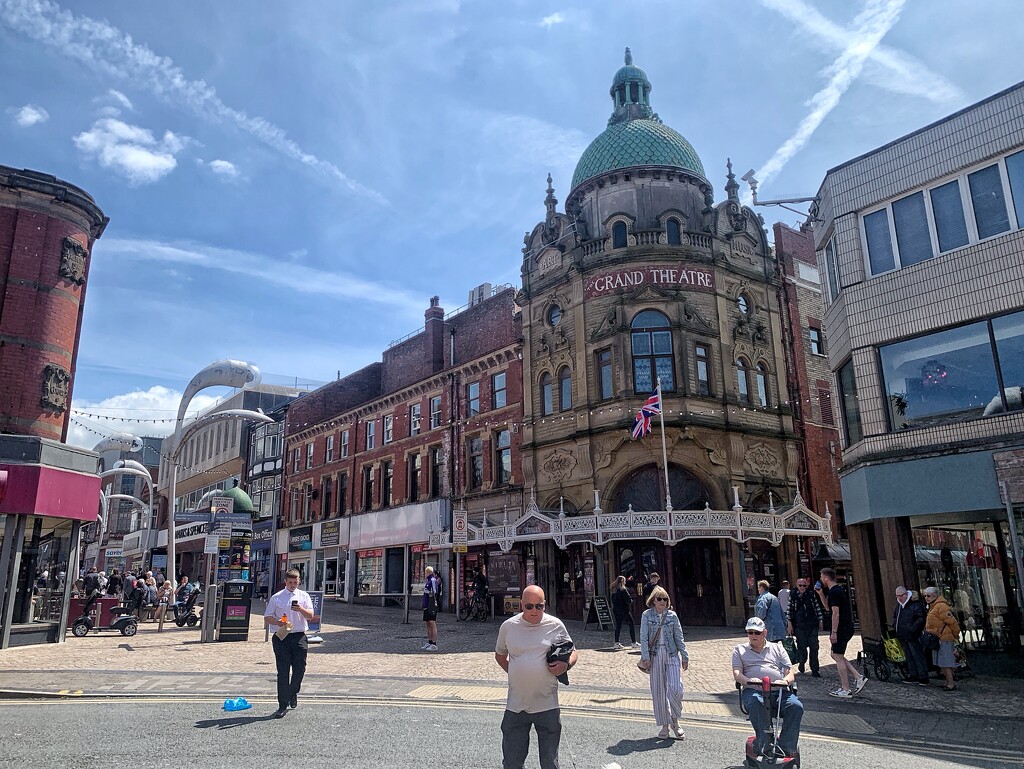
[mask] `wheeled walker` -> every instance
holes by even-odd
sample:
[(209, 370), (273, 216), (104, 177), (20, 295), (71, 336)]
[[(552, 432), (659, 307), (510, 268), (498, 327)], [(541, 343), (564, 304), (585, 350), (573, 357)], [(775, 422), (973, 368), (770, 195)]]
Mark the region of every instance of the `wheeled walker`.
[[(756, 747), (756, 736), (751, 736), (746, 739), (744, 765), (750, 769), (763, 769), (774, 768), (797, 769), (800, 765), (799, 750), (793, 755), (788, 755), (779, 743), (783, 699), (781, 689), (787, 689), (795, 695), (797, 690), (796, 684), (772, 683), (768, 677), (763, 677), (759, 683), (746, 683), (747, 687), (760, 688), (769, 725), (763, 736), (760, 752)], [(749, 715), (743, 701), (741, 684), (737, 683), (737, 688), (740, 692), (740, 705), (742, 713)]]

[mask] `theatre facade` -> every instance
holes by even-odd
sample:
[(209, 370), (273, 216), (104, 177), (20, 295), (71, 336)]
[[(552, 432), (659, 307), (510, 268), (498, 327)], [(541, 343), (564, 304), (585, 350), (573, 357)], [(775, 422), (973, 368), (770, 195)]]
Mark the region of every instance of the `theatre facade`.
[[(810, 572), (810, 557), (817, 545), (833, 541), (825, 511), (812, 511), (799, 495), (800, 445), (788, 399), (778, 278), (762, 220), (740, 202), (731, 164), (723, 163), (725, 197), (719, 203), (702, 161), (687, 140), (659, 119), (650, 106), (651, 82), (626, 51), (626, 63), (614, 76), (610, 91), (613, 111), (607, 127), (580, 157), (562, 212), (549, 176), (545, 218), (526, 235), (518, 306), (522, 308), (524, 426), (520, 437), (526, 505), (499, 525), (470, 526), (469, 544), (487, 544), (520, 556), (523, 571), (545, 588), (560, 617), (582, 617), (590, 596), (604, 594), (619, 574), (638, 586), (655, 570), (679, 607), (684, 624), (736, 624), (749, 612), (758, 578), (777, 583)], [(664, 429), (655, 418), (651, 435), (631, 440), (632, 419), (660, 382)]]

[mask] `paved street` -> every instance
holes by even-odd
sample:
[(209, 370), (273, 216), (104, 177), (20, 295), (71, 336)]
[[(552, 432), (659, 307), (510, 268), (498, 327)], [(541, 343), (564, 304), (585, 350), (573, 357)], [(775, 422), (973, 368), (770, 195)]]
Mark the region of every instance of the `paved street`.
[[(274, 689), (272, 653), (256, 616), (248, 642), (201, 644), (198, 629), (179, 629), (171, 625), (159, 634), (153, 624), (144, 623), (135, 638), (106, 633), (51, 646), (5, 650), (0, 656), (0, 697), (35, 695), (53, 697), (61, 693), (79, 704), (97, 696), (124, 700), (221, 702), (224, 697), (242, 696), (271, 703)], [(419, 652), (423, 639), (422, 625), (415, 616), (405, 625), (401, 610), (330, 604), (325, 607), (324, 644), (312, 646), (303, 697), (324, 707), (338, 698), (370, 708), (379, 697), (414, 707), (436, 705), (500, 710), (504, 697), (504, 674), (493, 661), (493, 648), (498, 622), (457, 622), (450, 614), (440, 617), (440, 652)], [(836, 701), (826, 693), (837, 684), (833, 664), (822, 655), (822, 680), (802, 676), (800, 696), (807, 707), (804, 733), (830, 739), (849, 739), (861, 744), (898, 740), (1018, 751), (1024, 740), (1024, 695), (1019, 681), (979, 678), (963, 680), (958, 694), (872, 680), (854, 701)], [(636, 652), (611, 650), (611, 633), (569, 622), (569, 629), (582, 651), (569, 688), (562, 688), (562, 702), (569, 712), (598, 719), (626, 718), (642, 732), (651, 726), (646, 677), (635, 670)], [(689, 723), (748, 728), (737, 710), (728, 657), (740, 635), (733, 629), (686, 628), (691, 665), (684, 678), (687, 689), (686, 716)], [(983, 753), (993, 761), (999, 753)]]

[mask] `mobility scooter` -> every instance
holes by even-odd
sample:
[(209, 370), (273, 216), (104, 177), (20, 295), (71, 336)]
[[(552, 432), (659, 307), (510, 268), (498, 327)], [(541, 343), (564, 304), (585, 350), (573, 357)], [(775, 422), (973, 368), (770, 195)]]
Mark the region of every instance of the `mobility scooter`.
[(84, 637), (91, 631), (101, 631), (106, 630), (119, 631), (123, 636), (130, 637), (136, 634), (138, 627), (137, 620), (128, 606), (114, 606), (110, 608), (110, 617), (108, 626), (101, 626), (102, 611), (97, 608), (96, 602), (100, 595), (99, 591), (95, 591), (84, 604), (82, 615), (75, 619), (71, 628), (72, 635), (79, 638)]
[[(760, 687), (768, 721), (768, 727), (763, 735), (761, 749), (757, 749), (755, 736), (748, 737), (746, 741), (744, 766), (750, 769), (799, 769), (800, 763), (799, 750), (791, 757), (779, 744), (779, 736), (781, 727), (783, 699), (781, 689), (787, 689), (795, 695), (797, 689), (796, 685), (773, 684), (768, 677), (764, 677), (759, 684), (747, 683), (751, 687)], [(744, 706), (742, 696), (742, 686), (737, 682), (737, 687), (740, 691), (741, 710), (746, 716), (748, 712)]]

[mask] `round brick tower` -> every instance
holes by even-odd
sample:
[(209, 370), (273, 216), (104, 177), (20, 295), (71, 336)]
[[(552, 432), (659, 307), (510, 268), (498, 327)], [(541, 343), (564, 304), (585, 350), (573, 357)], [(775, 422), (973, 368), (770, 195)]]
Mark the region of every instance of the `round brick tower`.
[(29, 435), (62, 441), (66, 438), (92, 247), (109, 221), (90, 196), (81, 189), (56, 177), (29, 170), (18, 170), (0, 165), (0, 433)]

